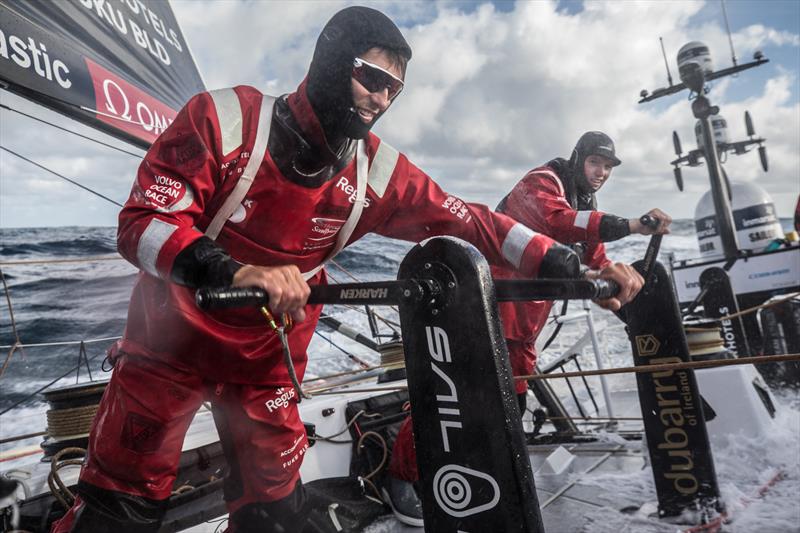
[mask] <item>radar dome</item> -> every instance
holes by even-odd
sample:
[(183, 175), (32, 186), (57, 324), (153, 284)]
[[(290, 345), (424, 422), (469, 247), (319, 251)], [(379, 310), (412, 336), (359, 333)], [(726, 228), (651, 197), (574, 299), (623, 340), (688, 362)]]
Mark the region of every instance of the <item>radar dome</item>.
[[(740, 249), (756, 252), (762, 251), (771, 241), (784, 235), (771, 197), (760, 187), (751, 183), (731, 183), (732, 207), (735, 231)], [(699, 245), (702, 256), (707, 257), (723, 256), (721, 239), (717, 227), (713, 200), (710, 190), (700, 198), (695, 211), (695, 225)]]
[(713, 64), (709, 48), (705, 43), (697, 41), (693, 41), (684, 45), (679, 51), (677, 57), (678, 67), (679, 71), (686, 65), (690, 63), (698, 63), (706, 76), (713, 72)]

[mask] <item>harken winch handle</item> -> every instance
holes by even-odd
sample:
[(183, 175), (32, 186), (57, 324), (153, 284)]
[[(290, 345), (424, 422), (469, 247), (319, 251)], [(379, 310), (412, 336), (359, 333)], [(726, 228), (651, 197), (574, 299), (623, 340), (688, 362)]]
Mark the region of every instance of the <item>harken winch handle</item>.
[[(395, 281), (324, 285), (312, 285), (308, 304), (397, 305), (402, 300), (422, 301), (430, 298), (432, 293), (425, 283), (413, 280)], [(619, 291), (619, 285), (612, 280), (598, 279), (593, 280), (579, 279), (546, 279), (544, 280), (495, 280), (498, 300), (505, 301), (580, 299), (605, 299), (615, 296)], [(218, 287), (199, 289), (196, 294), (196, 305), (203, 310), (243, 307), (258, 307), (268, 305), (269, 295), (259, 288)]]

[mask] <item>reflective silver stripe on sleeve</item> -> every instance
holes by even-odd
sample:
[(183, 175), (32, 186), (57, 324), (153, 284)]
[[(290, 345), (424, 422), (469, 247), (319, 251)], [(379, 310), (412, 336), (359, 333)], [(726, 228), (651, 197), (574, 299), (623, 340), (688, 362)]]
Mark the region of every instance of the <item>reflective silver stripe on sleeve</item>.
[(578, 211), (574, 223), (574, 227), (583, 229), (587, 229), (589, 224), (592, 212), (590, 209), (585, 211)]
[(395, 168), (399, 156), (399, 152), (385, 142), (381, 141), (371, 165), (368, 175), (368, 183), (374, 192), (378, 197), (382, 197), (385, 192)]
[(565, 193), (563, 185), (558, 177), (555, 172), (548, 169), (544, 169), (539, 172), (549, 177), (557, 186), (559, 191), (560, 196), (565, 196)]
[(208, 92), (214, 103), (219, 124), (222, 144), (222, 156), (227, 155), (242, 144), (242, 112), (238, 96), (233, 89), (227, 88)]
[(158, 272), (156, 266), (158, 256), (163, 246), (169, 238), (179, 227), (156, 218), (153, 218), (148, 225), (142, 234), (139, 240), (137, 250), (137, 258), (141, 269), (154, 276), (158, 276)]
[(537, 234), (537, 233), (520, 223), (516, 223), (508, 233), (502, 245), (501, 252), (504, 258), (517, 268), (521, 267), (520, 266), (524, 251), (530, 242)]

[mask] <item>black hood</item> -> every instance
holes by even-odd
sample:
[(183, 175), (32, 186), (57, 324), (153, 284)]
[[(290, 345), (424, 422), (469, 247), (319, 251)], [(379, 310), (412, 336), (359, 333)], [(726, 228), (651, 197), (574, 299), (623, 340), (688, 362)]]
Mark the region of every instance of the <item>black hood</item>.
[(307, 90), (308, 98), (323, 129), (329, 148), (336, 149), (346, 138), (355, 139), (365, 138), (378, 117), (368, 124), (364, 124), (355, 112), (351, 88), (351, 76), (354, 58), (375, 46), (394, 51), (407, 59), (411, 59), (411, 49), (398, 28), (386, 15), (374, 9), (354, 5), (339, 11), (327, 23), (319, 36), (307, 78)]
[(547, 163), (546, 166), (551, 167), (561, 180), (565, 190), (565, 195), (568, 202), (573, 209), (580, 210), (596, 210), (597, 206), (596, 198), (594, 192), (589, 188), (583, 173), (583, 161), (577, 169), (574, 161), (575, 157), (575, 152), (573, 152), (573, 156), (569, 161), (562, 158), (556, 158)]

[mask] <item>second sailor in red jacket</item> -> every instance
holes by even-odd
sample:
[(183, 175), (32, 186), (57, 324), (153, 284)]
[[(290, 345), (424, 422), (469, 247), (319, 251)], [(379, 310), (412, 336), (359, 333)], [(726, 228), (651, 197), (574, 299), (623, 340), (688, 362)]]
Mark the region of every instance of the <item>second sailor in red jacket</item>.
[[(655, 230), (645, 226), (637, 219), (627, 219), (597, 211), (595, 195), (609, 177), (613, 168), (622, 162), (616, 157), (613, 141), (602, 132), (587, 132), (580, 138), (569, 160), (558, 158), (527, 173), (500, 203), (495, 211), (507, 215), (537, 232), (548, 235), (579, 250), (582, 262), (590, 268), (586, 277), (600, 277), (617, 281), (623, 289), (617, 298), (598, 302), (601, 306), (617, 310), (641, 289), (642, 279), (630, 265), (611, 262), (606, 255), (603, 242), (613, 241), (633, 233), (647, 234), (668, 233), (671, 217), (657, 208), (647, 213), (660, 221)], [(552, 305), (551, 301), (500, 302), (499, 308), (514, 376), (533, 374), (536, 362), (535, 342), (549, 314)], [(396, 494), (406, 494), (408, 499), (414, 499), (413, 490), (403, 487), (419, 479), (409, 416), (400, 428), (393, 449), (387, 486)], [(500, 266), (492, 266), (493, 278), (525, 279), (512, 269)], [(516, 381), (520, 409), (524, 414), (527, 385), (526, 381)], [(416, 523), (398, 513), (395, 498), (390, 498), (395, 514), (405, 523), (421, 526), (421, 521)]]
[[(614, 241), (633, 233), (645, 235), (668, 233), (672, 218), (659, 209), (653, 209), (646, 213), (659, 221), (658, 227), (653, 229), (642, 224), (638, 218), (627, 219), (597, 210), (595, 194), (608, 180), (613, 168), (622, 163), (615, 153), (614, 143), (608, 135), (598, 131), (589, 131), (582, 135), (575, 147), (569, 160), (558, 158), (528, 172), (499, 204), (496, 211), (507, 215), (535, 231), (546, 234), (560, 242), (572, 245), (581, 256), (582, 263), (595, 272), (605, 272), (604, 278), (612, 271), (631, 269), (629, 265), (614, 263), (606, 256), (604, 242)], [(531, 301), (527, 302), (504, 302), (499, 306), (514, 375), (528, 375), (533, 373), (537, 357), (535, 342), (546, 321), (552, 306), (551, 301)], [(501, 266), (492, 267), (495, 278), (518, 278), (517, 273)], [(517, 392), (523, 396), (528, 388), (524, 381), (517, 381)], [(613, 309), (619, 308), (619, 301), (612, 301), (603, 306)]]

